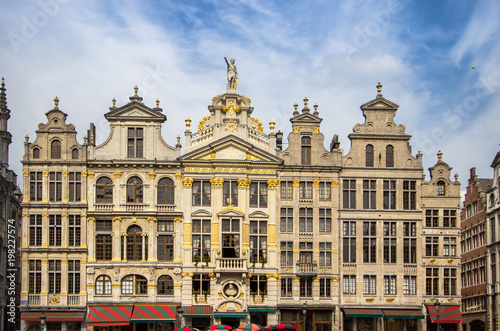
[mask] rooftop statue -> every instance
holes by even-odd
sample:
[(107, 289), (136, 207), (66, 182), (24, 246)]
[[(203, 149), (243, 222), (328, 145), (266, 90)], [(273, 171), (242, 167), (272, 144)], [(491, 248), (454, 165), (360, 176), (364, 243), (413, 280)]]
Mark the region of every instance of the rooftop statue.
[(227, 79), (228, 81), (227, 86), (227, 90), (236, 90), (238, 83), (237, 69), (234, 63), (236, 63), (235, 62), (234, 58), (231, 58), (229, 62), (226, 57), (223, 58), (225, 59), (227, 66)]

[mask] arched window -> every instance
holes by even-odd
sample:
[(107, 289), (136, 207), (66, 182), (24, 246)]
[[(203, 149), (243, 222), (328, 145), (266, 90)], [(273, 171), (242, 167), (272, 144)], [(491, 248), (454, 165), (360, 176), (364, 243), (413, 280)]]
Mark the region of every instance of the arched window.
[(445, 182), (443, 180), (439, 180), (437, 183), (437, 195), (440, 196), (444, 196), (445, 194)]
[(127, 203), (142, 203), (143, 201), (143, 187), (142, 180), (138, 177), (132, 177), (128, 180), (127, 185)]
[(305, 136), (301, 138), (301, 164), (306, 165), (310, 165), (311, 163), (311, 138), (307, 136)]
[(97, 180), (96, 187), (96, 203), (112, 203), (113, 201), (113, 183), (111, 179), (107, 177), (102, 177)]
[(174, 183), (172, 179), (168, 178), (162, 178), (158, 183), (158, 196), (157, 203), (160, 204), (174, 204)]
[(386, 167), (394, 167), (394, 150), (392, 145), (388, 145), (386, 148)]
[(147, 294), (147, 279), (140, 275), (129, 275), (122, 278), (121, 285), (121, 294), (128, 295), (134, 295)]
[(157, 294), (160, 295), (172, 295), (174, 294), (173, 287), (173, 279), (168, 275), (164, 275), (160, 277), (159, 277), (157, 285)]
[(366, 146), (366, 157), (365, 164), (366, 162), (366, 167), (373, 167), (374, 165), (374, 152), (373, 145), (370, 144)]
[(40, 149), (38, 148), (34, 148), (33, 151), (33, 158), (35, 159), (39, 159), (40, 157)]
[(111, 295), (111, 288), (112, 286), (110, 277), (106, 275), (101, 275), (97, 277), (95, 285), (96, 293), (96, 295)]
[(73, 148), (72, 151), (72, 159), (78, 159), (79, 157), (79, 152), (77, 148)]
[[(148, 238), (142, 236), (142, 229), (136, 225), (132, 225), (127, 229), (126, 246), (127, 260), (132, 261), (139, 261), (143, 260), (142, 256), (143, 238), (146, 240)], [(146, 253), (147, 255), (147, 242), (145, 242)], [(145, 256), (144, 260), (147, 258)]]
[(53, 140), (51, 144), (51, 158), (54, 159), (60, 159), (61, 157), (61, 142), (58, 140)]

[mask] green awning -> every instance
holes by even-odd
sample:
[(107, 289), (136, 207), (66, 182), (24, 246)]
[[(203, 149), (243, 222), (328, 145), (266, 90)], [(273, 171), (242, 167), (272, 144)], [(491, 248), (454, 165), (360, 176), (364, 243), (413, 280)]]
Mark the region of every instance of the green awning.
[(240, 318), (246, 318), (247, 316), (247, 314), (246, 313), (238, 312), (216, 312), (212, 315), (214, 315), (214, 317), (223, 317)]
[(208, 305), (200, 305), (196, 306), (183, 306), (184, 312), (183, 316), (186, 317), (210, 317), (212, 314), (212, 307)]
[(384, 313), (386, 319), (391, 319), (389, 318), (396, 319), (424, 319), (425, 317), (423, 313), (422, 313), (420, 309), (383, 309), (383, 313)]
[(343, 308), (344, 313), (346, 318), (347, 317), (358, 317), (371, 318), (375, 318), (384, 317), (384, 315), (381, 309), (377, 308)]
[(277, 308), (248, 308), (248, 312), (276, 312), (277, 310)]

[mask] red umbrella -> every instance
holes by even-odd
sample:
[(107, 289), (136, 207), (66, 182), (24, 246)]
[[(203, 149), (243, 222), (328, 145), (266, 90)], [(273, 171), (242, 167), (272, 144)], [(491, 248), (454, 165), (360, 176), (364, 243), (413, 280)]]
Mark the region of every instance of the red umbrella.
[(285, 324), (281, 323), (283, 324), (273, 325), (269, 326), (270, 329), (274, 331), (275, 330), (297, 330), (297, 327), (293, 325), (287, 324)]
[(240, 326), (237, 328), (233, 330), (237, 331), (257, 331), (261, 330), (262, 326), (255, 324), (245, 324)]
[(189, 327), (181, 327), (174, 330), (175, 331), (198, 331), (200, 330), (195, 328)]
[(206, 329), (207, 330), (232, 330), (232, 327), (226, 325), (218, 324), (219, 325), (214, 325)]

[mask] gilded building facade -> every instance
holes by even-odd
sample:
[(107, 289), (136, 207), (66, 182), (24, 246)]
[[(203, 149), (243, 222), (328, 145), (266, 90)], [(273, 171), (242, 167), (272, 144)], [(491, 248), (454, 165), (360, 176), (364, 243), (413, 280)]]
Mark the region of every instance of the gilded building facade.
[(429, 169), (431, 178), (426, 182), (422, 167), (422, 153), (413, 156), (405, 127), (393, 122), (398, 106), (381, 95), (381, 84), (375, 99), (360, 106), (366, 123), (355, 125), (350, 137), (352, 148), (345, 156), (335, 135), (327, 150), (317, 104), (311, 107), (306, 97), (301, 108), (295, 103), (287, 145), (272, 121), (267, 130), (255, 115), (249, 98), (236, 92), (237, 81), (232, 76), (225, 93), (213, 97), (206, 116), (196, 124), (188, 117), (185, 121), (183, 154), (180, 136), (173, 147), (161, 139), (161, 128), (167, 119), (158, 102), (153, 109), (144, 104), (136, 89), (128, 104), (117, 107), (114, 102), (105, 116), (111, 126), (108, 139), (96, 146), (96, 128), (91, 125), (82, 145), (75, 140), (76, 132), (55, 100), (55, 108), (47, 113), (47, 123), (39, 125), (34, 142), (25, 142), (24, 173), (23, 229), (27, 234), (23, 240), (22, 330), (34, 329), (45, 319), (50, 330), (171, 330), (179, 324), (203, 328), (219, 323), (235, 326), (250, 322), (265, 325), (287, 322), (305, 330), (434, 330), (437, 323), (434, 302), (441, 302), (441, 321), (452, 331), (460, 321), (460, 257), (458, 213), (460, 206), (459, 182), (450, 178), (451, 170), (439, 152), (437, 163)]

